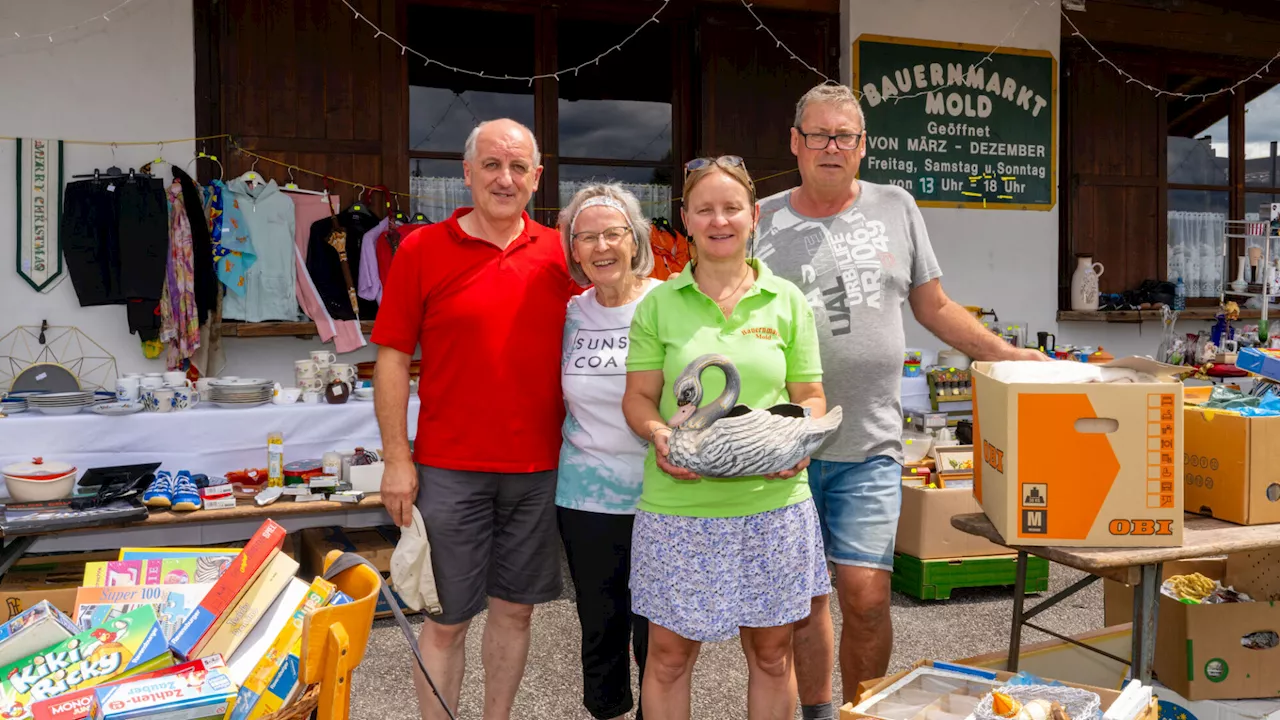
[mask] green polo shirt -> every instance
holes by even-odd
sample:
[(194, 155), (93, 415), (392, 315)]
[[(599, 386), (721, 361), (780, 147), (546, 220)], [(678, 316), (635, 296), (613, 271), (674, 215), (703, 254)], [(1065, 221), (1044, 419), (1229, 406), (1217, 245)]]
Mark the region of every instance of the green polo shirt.
[[(650, 292), (639, 304), (630, 327), (627, 371), (663, 370), (664, 386), (659, 409), (663, 418), (670, 418), (678, 409), (671, 385), (690, 362), (707, 353), (720, 353), (733, 361), (741, 376), (739, 403), (758, 410), (789, 401), (786, 382), (821, 382), (822, 373), (813, 312), (797, 285), (775, 275), (758, 259), (749, 260), (758, 277), (727, 319), (715, 303), (695, 285), (691, 265)], [(652, 445), (645, 461), (643, 491), (637, 507), (648, 512), (697, 517), (740, 517), (776, 510), (811, 498), (806, 472), (786, 480), (767, 480), (760, 476), (729, 479), (704, 478), (696, 482), (679, 481), (657, 468)], [(724, 374), (713, 367), (702, 376), (704, 407), (724, 391)]]

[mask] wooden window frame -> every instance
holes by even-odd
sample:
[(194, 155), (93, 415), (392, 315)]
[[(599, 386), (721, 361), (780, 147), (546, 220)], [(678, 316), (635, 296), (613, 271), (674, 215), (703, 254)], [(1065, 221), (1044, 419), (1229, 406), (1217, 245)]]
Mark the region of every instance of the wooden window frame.
[[(1247, 104), (1254, 98), (1242, 93), (1233, 93), (1227, 116), (1228, 126), (1228, 183), (1224, 185), (1169, 183), (1166, 162), (1168, 143), (1168, 100), (1164, 96), (1159, 99), (1160, 129), (1157, 139), (1158, 144), (1159, 172), (1156, 178), (1141, 178), (1142, 184), (1155, 187), (1159, 198), (1158, 213), (1167, 214), (1169, 191), (1174, 190), (1224, 192), (1228, 194), (1229, 219), (1242, 219), (1251, 209), (1245, 205), (1249, 194), (1280, 195), (1280, 187), (1249, 186), (1245, 184), (1245, 113)], [(1241, 77), (1241, 68), (1256, 68), (1254, 59), (1204, 55), (1134, 46), (1103, 46), (1103, 52), (1123, 52), (1158, 53), (1165, 56), (1164, 69), (1165, 77), (1171, 74), (1196, 74), (1235, 81)], [(1059, 310), (1070, 310), (1067, 290), (1074, 267), (1070, 224), (1076, 200), (1070, 182), (1061, 182), (1060, 243), (1060, 277)], [(1157, 222), (1158, 231), (1150, 249), (1157, 255), (1160, 279), (1169, 282), (1167, 266), (1167, 222)], [(1070, 124), (1072, 120), (1068, 103), (1062, 102), (1059, 142), (1062, 156), (1066, 159), (1064, 177), (1070, 178)], [(1238, 271), (1236, 259), (1244, 252), (1244, 239), (1233, 239), (1229, 255), (1228, 278)], [(1218, 298), (1187, 298), (1188, 307), (1217, 307)], [(1261, 72), (1257, 81), (1280, 85), (1280, 71)], [(1125, 185), (1136, 182), (1137, 178), (1118, 178), (1110, 183), (1091, 178), (1097, 184)], [(1061, 87), (1069, 82), (1067, 62), (1061, 64)], [(1073, 43), (1063, 37), (1063, 57)]]
[[(693, 122), (691, 110), (691, 86), (688, 70), (692, 63), (693, 48), (689, 33), (679, 18), (692, 14), (688, 3), (672, 3), (665, 12), (668, 22), (659, 26), (671, 34), (672, 60), (671, 134), (672, 150), (670, 162), (584, 157), (561, 157), (559, 153), (559, 135), (558, 82), (552, 79), (534, 80), (534, 133), (542, 155), (543, 175), (532, 201), (535, 208), (534, 219), (543, 224), (554, 225), (559, 205), (560, 165), (590, 165), (603, 167), (664, 169), (670, 170), (673, 200), (682, 192), (682, 158), (687, 154), (693, 134)], [(448, 7), (531, 15), (535, 22), (535, 50), (534, 75), (558, 71), (558, 24), (561, 19), (618, 22), (620, 12), (628, 20), (634, 19), (637, 25), (648, 17), (658, 5), (648, 3), (602, 8), (596, 3), (574, 3), (496, 2), (492, 0), (409, 0), (415, 6)], [(407, 150), (410, 172), (415, 159), (455, 161), (461, 163), (463, 152)]]

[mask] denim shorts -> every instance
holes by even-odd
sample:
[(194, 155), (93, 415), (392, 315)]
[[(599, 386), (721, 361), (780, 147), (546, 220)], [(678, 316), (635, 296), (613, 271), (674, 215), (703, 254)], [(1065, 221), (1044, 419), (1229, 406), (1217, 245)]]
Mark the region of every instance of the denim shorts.
[(901, 479), (902, 465), (887, 456), (876, 456), (861, 462), (835, 462), (813, 459), (808, 474), (813, 499), (819, 514), (827, 557), (832, 563), (892, 571), (896, 532), (902, 503)]

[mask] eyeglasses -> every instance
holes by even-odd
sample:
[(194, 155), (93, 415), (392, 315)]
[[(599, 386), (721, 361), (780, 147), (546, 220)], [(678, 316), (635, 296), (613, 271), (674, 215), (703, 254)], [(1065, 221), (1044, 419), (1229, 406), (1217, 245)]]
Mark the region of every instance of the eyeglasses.
[(807, 133), (795, 126), (796, 131), (804, 138), (805, 146), (811, 150), (825, 150), (833, 139), (838, 149), (847, 151), (857, 149), (859, 142), (865, 133), (845, 133), (832, 135), (821, 133)]
[(574, 242), (581, 246), (589, 246), (598, 244), (599, 240), (603, 238), (607, 246), (613, 246), (619, 244), (631, 232), (630, 228), (620, 226), (608, 228), (603, 231), (598, 233), (586, 232), (576, 234), (573, 238)]
[(706, 157), (696, 158), (688, 162), (684, 166), (686, 178), (690, 172), (706, 168), (715, 165), (727, 168), (732, 167), (740, 167), (745, 170), (745, 162), (740, 156), (732, 155), (726, 155), (714, 158)]

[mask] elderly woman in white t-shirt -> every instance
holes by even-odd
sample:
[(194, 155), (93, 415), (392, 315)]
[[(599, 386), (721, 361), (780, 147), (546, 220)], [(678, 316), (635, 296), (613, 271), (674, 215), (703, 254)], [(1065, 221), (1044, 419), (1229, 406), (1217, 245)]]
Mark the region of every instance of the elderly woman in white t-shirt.
[(650, 226), (634, 196), (616, 184), (598, 184), (580, 190), (558, 218), (570, 276), (588, 290), (571, 300), (567, 309), (561, 379), (566, 408), (556, 499), (558, 521), (575, 589), (581, 633), (585, 709), (601, 720), (623, 716), (635, 705), (630, 680), (629, 646), (633, 645), (639, 671), (643, 674), (647, 642), (647, 618), (631, 615), (629, 587), (631, 540), (635, 507), (641, 491), (647, 442), (630, 431), (620, 407), (625, 388), (628, 335), (633, 315), (641, 299), (660, 282), (647, 277), (655, 264), (649, 241)]

